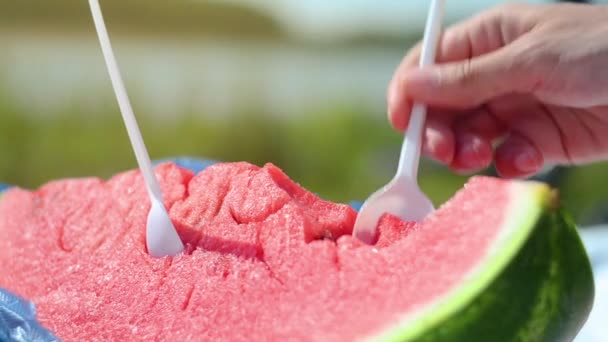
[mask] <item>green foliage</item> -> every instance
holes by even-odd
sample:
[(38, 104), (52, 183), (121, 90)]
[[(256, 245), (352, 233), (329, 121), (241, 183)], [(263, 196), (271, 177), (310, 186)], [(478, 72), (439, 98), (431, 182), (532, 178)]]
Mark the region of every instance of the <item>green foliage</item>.
[[(320, 108), (309, 115), (279, 118), (267, 115), (251, 106), (225, 118), (206, 119), (205, 113), (192, 112), (176, 114), (172, 120), (156, 120), (139, 113), (139, 122), (152, 159), (186, 155), (224, 161), (246, 161), (259, 165), (270, 162), (280, 167), (299, 183), (326, 198), (336, 201), (363, 199), (391, 178), (395, 170), (402, 136), (391, 129), (382, 113), (368, 113), (355, 106), (336, 105)], [(103, 114), (86, 112), (83, 106), (73, 105), (57, 113), (36, 114), (26, 113), (7, 98), (0, 97), (0, 181), (32, 188), (51, 180), (60, 178), (93, 176), (106, 178), (117, 172), (137, 167), (117, 108), (111, 100), (99, 108)], [(608, 198), (608, 191), (605, 186), (598, 186), (608, 173), (608, 165), (604, 163), (572, 169), (559, 187), (565, 206), (572, 211), (577, 219), (582, 220), (601, 202)], [(438, 206), (463, 185), (468, 177), (456, 175), (443, 167), (424, 160), (420, 174), (420, 184)]]
[[(355, 198), (362, 198), (389, 179), (394, 171), (401, 136), (392, 130), (382, 115), (374, 116), (345, 105), (316, 111), (307, 116), (282, 118), (270, 117), (261, 111), (250, 108), (228, 118), (207, 120), (203, 113), (178, 114), (171, 120), (152, 120), (140, 114), (139, 122), (152, 158), (157, 159), (181, 155), (187, 155), (227, 161), (247, 161), (260, 165), (270, 161), (279, 166), (301, 184), (326, 197), (336, 200), (345, 201)], [(0, 99), (0, 180), (26, 187), (34, 187), (55, 178), (92, 176), (107, 177), (114, 173), (137, 166), (117, 108), (111, 104), (104, 107), (107, 115), (96, 115), (74, 106), (58, 113), (37, 116), (30, 113), (25, 114), (7, 99)], [(459, 186), (460, 178), (442, 177), (442, 181), (425, 181), (426, 187), (430, 189), (439, 201), (444, 200)], [(439, 170), (429, 167), (435, 175)]]

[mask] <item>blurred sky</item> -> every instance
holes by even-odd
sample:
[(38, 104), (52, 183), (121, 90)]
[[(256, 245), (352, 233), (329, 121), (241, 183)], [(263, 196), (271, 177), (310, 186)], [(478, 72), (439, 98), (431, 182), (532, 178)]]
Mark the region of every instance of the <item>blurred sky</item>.
[[(217, 2), (230, 2), (253, 7), (273, 16), (279, 22), (291, 33), (302, 35), (310, 39), (319, 39), (323, 40), (341, 38), (367, 33), (398, 35), (408, 31), (421, 30), (424, 23), (429, 0), (304, 0), (213, 0)], [(487, 0), (454, 0), (446, 2), (446, 21), (451, 22), (473, 14), (486, 8), (513, 1)], [(547, 3), (553, 1), (543, 0), (528, 0), (527, 3)]]

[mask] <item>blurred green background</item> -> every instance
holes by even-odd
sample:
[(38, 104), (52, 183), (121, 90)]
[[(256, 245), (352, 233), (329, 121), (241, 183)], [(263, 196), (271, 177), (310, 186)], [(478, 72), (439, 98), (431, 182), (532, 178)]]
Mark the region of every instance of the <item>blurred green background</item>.
[[(145, 140), (153, 159), (187, 155), (226, 161), (272, 162), (285, 170), (292, 178), (323, 197), (340, 202), (363, 198), (389, 180), (394, 172), (402, 136), (390, 128), (385, 115), (385, 89), (393, 71), (408, 48), (421, 37), (427, 1), (371, 1), (273, 0), (187, 1), (102, 0), (106, 21)], [(105, 177), (136, 166), (105, 68), (86, 0), (0, 0), (0, 181), (31, 188), (56, 178), (88, 176)], [(608, 208), (607, 164), (600, 164), (561, 170), (549, 180), (562, 191), (563, 200), (581, 224), (601, 223)], [(451, 196), (467, 179), (425, 160), (421, 174), (421, 185), (438, 205)], [(502, 1), (448, 2), (448, 22), (456, 21)]]

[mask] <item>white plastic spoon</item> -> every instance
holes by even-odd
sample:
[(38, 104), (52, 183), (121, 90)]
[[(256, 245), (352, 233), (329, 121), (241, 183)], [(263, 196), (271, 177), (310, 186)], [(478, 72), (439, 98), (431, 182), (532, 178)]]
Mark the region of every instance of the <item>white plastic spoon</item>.
[(151, 208), (147, 219), (146, 240), (148, 253), (155, 257), (175, 255), (183, 251), (184, 247), (170, 218), (163, 203), (161, 190), (154, 173), (147, 150), (144, 143), (127, 94), (111, 45), (98, 0), (89, 0), (94, 22), (107, 67), (127, 131), (138, 163), (146, 183), (151, 203)]
[[(420, 155), (422, 137), (426, 116), (426, 108), (423, 104), (415, 103), (413, 107), (409, 123), (401, 150), (399, 163), (397, 172), (394, 178), (385, 186), (371, 195), (364, 203), (358, 215), (354, 226), (353, 235), (364, 243), (371, 244), (376, 236), (377, 223), (383, 214), (389, 213), (407, 221), (419, 221), (423, 219), (434, 210), (433, 204), (421, 190), (417, 182), (417, 177)], [(441, 30), (441, 24), (445, 0), (432, 0), (430, 6), (427, 19), (421, 53), (420, 66), (426, 66), (434, 63), (436, 48)]]

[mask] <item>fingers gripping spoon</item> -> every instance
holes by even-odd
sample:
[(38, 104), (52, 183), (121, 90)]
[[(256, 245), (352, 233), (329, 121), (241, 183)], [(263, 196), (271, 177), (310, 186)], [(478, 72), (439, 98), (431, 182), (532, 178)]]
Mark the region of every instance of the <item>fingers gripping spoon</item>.
[[(426, 107), (419, 103), (414, 103), (409, 123), (401, 150), (398, 168), (396, 175), (389, 183), (369, 197), (362, 206), (354, 225), (353, 235), (364, 243), (372, 244), (376, 234), (377, 223), (382, 215), (389, 213), (407, 221), (419, 221), (423, 219), (434, 210), (433, 204), (417, 185), (417, 177), (424, 124), (426, 117)], [(432, 0), (428, 14), (423, 41), (420, 66), (426, 66), (434, 63), (436, 48), (440, 34), (443, 11), (445, 0)]]
[(151, 206), (147, 221), (146, 238), (148, 253), (155, 257), (160, 257), (177, 254), (183, 251), (184, 247), (169, 217), (162, 200), (162, 194), (151, 164), (149, 156), (144, 143), (129, 100), (111, 45), (98, 0), (89, 0), (90, 7), (102, 50), (125, 125), (139, 166), (143, 175), (151, 201)]

